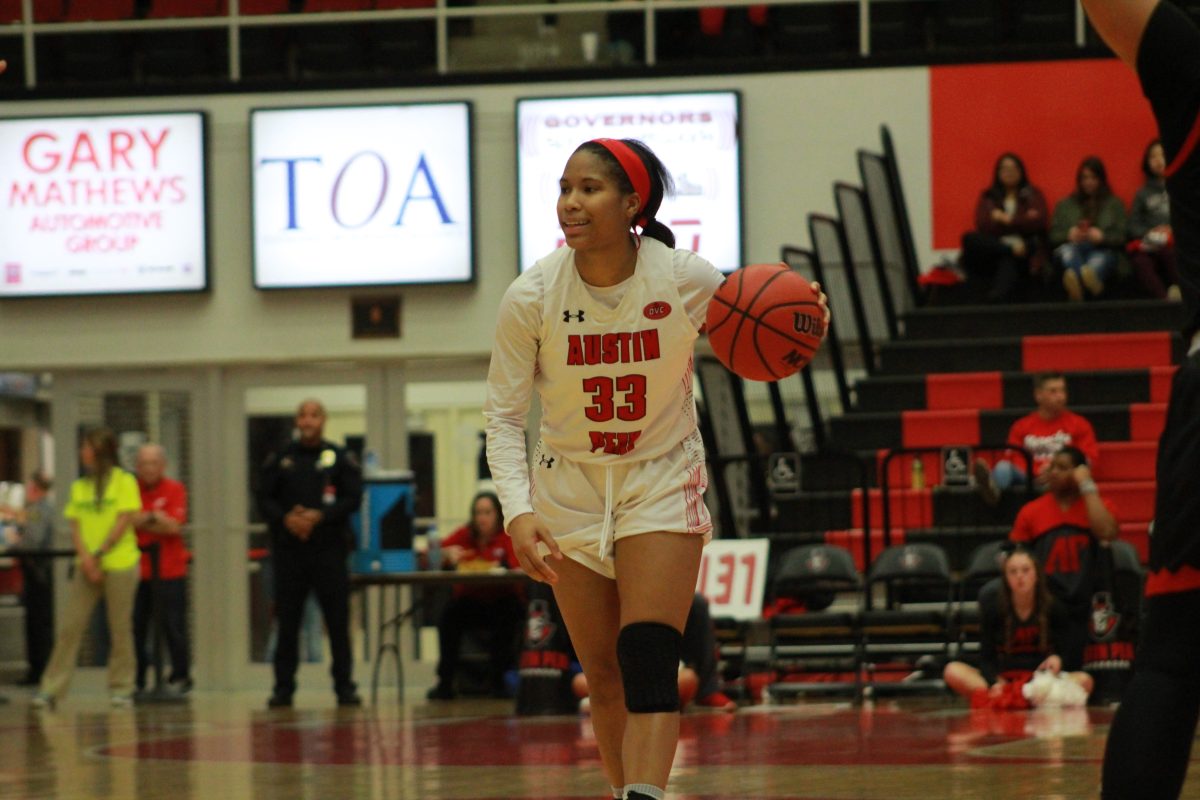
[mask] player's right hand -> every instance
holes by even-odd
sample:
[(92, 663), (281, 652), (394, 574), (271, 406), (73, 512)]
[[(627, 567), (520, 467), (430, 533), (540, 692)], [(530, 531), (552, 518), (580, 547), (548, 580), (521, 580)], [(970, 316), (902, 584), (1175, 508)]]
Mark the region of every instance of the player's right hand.
[(539, 551), (538, 543), (544, 543), (550, 550), (549, 556), (561, 561), (563, 556), (553, 536), (535, 513), (527, 512), (509, 521), (508, 530), (521, 569), (534, 580), (552, 584), (557, 583), (559, 577)]

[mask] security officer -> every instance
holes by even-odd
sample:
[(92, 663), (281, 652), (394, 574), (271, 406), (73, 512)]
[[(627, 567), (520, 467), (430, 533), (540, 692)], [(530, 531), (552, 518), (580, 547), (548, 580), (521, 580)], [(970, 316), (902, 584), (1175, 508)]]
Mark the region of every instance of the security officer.
[(274, 663), (275, 683), (268, 707), (291, 707), (296, 684), (299, 630), (308, 591), (314, 591), (322, 611), (331, 646), (333, 662), (331, 672), (339, 706), (358, 706), (362, 703), (351, 678), (352, 660), (349, 639), (349, 579), (347, 559), (353, 540), (348, 518), (360, 507), (363, 487), (360, 465), (345, 450), (322, 438), (326, 414), (321, 402), (309, 398), (299, 405), (295, 421), (297, 437), (267, 459), (261, 474), (259, 506), (270, 527), (278, 637)]

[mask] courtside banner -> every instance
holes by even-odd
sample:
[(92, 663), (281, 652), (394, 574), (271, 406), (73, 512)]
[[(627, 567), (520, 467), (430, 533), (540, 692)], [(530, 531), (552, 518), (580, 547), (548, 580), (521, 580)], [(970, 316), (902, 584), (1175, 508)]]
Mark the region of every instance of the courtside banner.
[(471, 109), (467, 102), (325, 108), (257, 109), (251, 111), (254, 254), (254, 283), (259, 289), (466, 282), (472, 280), (474, 263), (471, 179)]
[(764, 597), (769, 549), (769, 539), (714, 539), (705, 546), (697, 579), (696, 591), (709, 601), (711, 616), (747, 620), (755, 619), (761, 616)]
[(599, 137), (639, 139), (659, 156), (675, 180), (676, 196), (665, 198), (657, 217), (675, 232), (677, 247), (693, 250), (727, 273), (742, 266), (741, 178), (738, 92), (667, 93), (616, 96), (518, 99), (516, 107), (517, 124), (520, 266), (523, 271), (564, 242), (556, 214), (559, 178), (570, 155), (582, 142)]
[(204, 116), (199, 112), (5, 119), (0, 122), (0, 297), (11, 297), (198, 291), (207, 288)]

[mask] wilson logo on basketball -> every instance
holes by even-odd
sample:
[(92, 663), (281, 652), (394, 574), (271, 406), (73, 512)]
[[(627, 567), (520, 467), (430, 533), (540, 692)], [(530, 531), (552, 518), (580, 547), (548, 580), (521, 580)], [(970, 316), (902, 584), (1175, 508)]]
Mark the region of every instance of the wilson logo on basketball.
[(793, 325), (794, 329), (797, 333), (808, 334), (819, 337), (824, 336), (824, 321), (816, 317), (800, 313), (793, 313)]
[(670, 305), (663, 301), (655, 301), (646, 305), (643, 312), (645, 317), (652, 320), (662, 319), (669, 315), (672, 309)]

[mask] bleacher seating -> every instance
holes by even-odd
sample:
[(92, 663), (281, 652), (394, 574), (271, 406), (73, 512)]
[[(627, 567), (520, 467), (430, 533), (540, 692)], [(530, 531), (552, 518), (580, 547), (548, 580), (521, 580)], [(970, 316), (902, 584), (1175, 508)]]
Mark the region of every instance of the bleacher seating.
[(136, 16), (136, 0), (67, 0), (65, 9), (64, 20), (72, 22), (89, 21), (114, 21), (131, 19)]
[(152, 19), (159, 18), (206, 17), (222, 15), (227, 13), (228, 0), (153, 0), (145, 16)]

